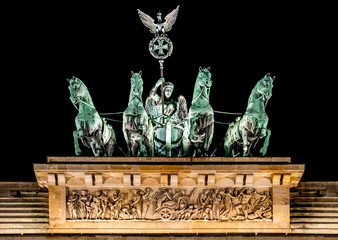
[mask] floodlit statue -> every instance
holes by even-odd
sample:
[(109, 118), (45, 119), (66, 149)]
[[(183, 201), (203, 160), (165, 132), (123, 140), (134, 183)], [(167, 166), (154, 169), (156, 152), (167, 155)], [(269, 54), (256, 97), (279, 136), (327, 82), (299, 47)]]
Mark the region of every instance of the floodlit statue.
[(142, 96), (143, 90), (143, 80), (141, 76), (142, 72), (137, 73), (131, 72), (131, 87), (130, 91), (128, 107), (123, 114), (123, 125), (122, 130), (127, 144), (128, 150), (128, 156), (153, 156), (153, 127), (149, 118), (143, 106)]
[(250, 148), (255, 146), (259, 139), (265, 138), (263, 146), (260, 150), (260, 154), (265, 157), (268, 145), (271, 132), (267, 127), (268, 121), (268, 117), (265, 112), (265, 108), (268, 101), (272, 95), (273, 82), (275, 79), (275, 77), (271, 77), (270, 74), (266, 74), (256, 85), (253, 89), (250, 96), (248, 101), (248, 105), (246, 111), (242, 117), (238, 117), (235, 122), (231, 123), (227, 131), (224, 144), (225, 152), (225, 156), (234, 156), (239, 154), (235, 152), (236, 146), (242, 146), (243, 156), (248, 156), (250, 152)]
[[(187, 116), (187, 106), (185, 98), (181, 95), (176, 102), (171, 96), (175, 85), (170, 82), (164, 82), (164, 78), (160, 78), (150, 92), (150, 96), (146, 99), (146, 110), (149, 116), (152, 118), (154, 126), (154, 155), (158, 156), (179, 157), (183, 156), (183, 149), (182, 140), (184, 127), (186, 123), (185, 119)], [(163, 84), (163, 104), (161, 97), (156, 93), (158, 88)]]
[(97, 156), (112, 156), (116, 142), (116, 138), (115, 133), (111, 125), (108, 124), (104, 118), (101, 118), (99, 114), (96, 110), (88, 90), (84, 83), (79, 79), (75, 77), (70, 78), (72, 79), (67, 79), (69, 83), (70, 99), (74, 106), (78, 110), (78, 114), (75, 119), (76, 131), (73, 132), (75, 152), (76, 155), (81, 155), (82, 153), (78, 142), (78, 138), (80, 138), (82, 142), (86, 147), (91, 148), (94, 155)]
[(196, 156), (206, 156), (210, 146), (213, 138), (214, 128), (214, 111), (209, 103), (210, 89), (212, 85), (211, 75), (210, 68), (201, 68), (200, 66), (194, 89), (192, 104), (189, 110), (188, 119), (188, 127), (185, 131), (184, 143), (184, 151), (187, 156), (191, 155)]

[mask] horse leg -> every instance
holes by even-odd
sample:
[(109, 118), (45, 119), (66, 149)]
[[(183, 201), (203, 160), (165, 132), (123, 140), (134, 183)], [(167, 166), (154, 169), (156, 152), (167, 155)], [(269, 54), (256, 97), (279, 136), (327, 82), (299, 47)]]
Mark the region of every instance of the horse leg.
[(74, 144), (75, 152), (75, 153), (77, 156), (82, 154), (82, 152), (79, 146), (79, 140), (78, 142), (79, 135), (80, 135), (78, 131), (74, 130), (76, 131), (73, 131)]
[(148, 156), (153, 156), (152, 150), (152, 146), (149, 139), (146, 137), (144, 137), (144, 141), (143, 143), (146, 149), (146, 152)]
[(97, 152), (97, 144), (95, 140), (94, 141), (93, 137), (90, 137), (90, 139), (89, 144), (92, 151), (95, 157), (98, 157), (99, 155)]
[(189, 156), (189, 143), (185, 138), (184, 136), (183, 142), (182, 146), (183, 144), (183, 153), (185, 157)]
[(227, 157), (231, 157), (232, 153), (231, 155), (232, 149), (232, 144), (233, 144), (230, 138), (228, 137), (226, 137), (224, 142), (225, 156)]
[(111, 157), (113, 154), (116, 143), (116, 137), (115, 132), (112, 127), (110, 129), (111, 133), (110, 138), (105, 147), (105, 149), (104, 147), (107, 156)]
[(141, 156), (148, 156), (147, 153), (148, 155), (147, 148), (145, 142), (146, 139), (143, 134), (144, 134), (143, 128), (141, 125), (140, 128), (142, 132), (140, 135), (139, 146), (140, 157)]
[(95, 132), (94, 136), (95, 136), (94, 140), (95, 138), (95, 151), (97, 156), (100, 156), (101, 153), (105, 151), (102, 150), (104, 149), (104, 145), (102, 139), (102, 130), (101, 128), (97, 128), (99, 129)]
[(104, 147), (105, 151), (105, 156), (111, 157), (113, 154), (114, 149), (115, 145), (115, 143), (113, 139), (112, 138), (110, 139), (109, 140)]
[(248, 132), (245, 130), (242, 131), (243, 147), (243, 157), (247, 157), (249, 153), (249, 144), (250, 146), (248, 139)]
[(271, 130), (267, 129), (266, 130), (265, 140), (263, 146), (260, 150), (260, 154), (263, 156), (265, 156), (267, 152), (267, 148), (269, 144), (269, 140), (271, 135)]
[(130, 148), (131, 152), (131, 156), (136, 157), (138, 155), (139, 143), (135, 141), (134, 144), (131, 145), (131, 150)]
[(210, 125), (206, 127), (205, 132), (204, 150), (205, 154), (206, 156), (206, 154), (209, 150), (209, 148), (211, 144), (213, 137), (214, 128), (214, 124), (212, 122)]
[(128, 143), (127, 146), (128, 149), (127, 156), (130, 157), (132, 156), (132, 152), (131, 151), (132, 147), (132, 143)]

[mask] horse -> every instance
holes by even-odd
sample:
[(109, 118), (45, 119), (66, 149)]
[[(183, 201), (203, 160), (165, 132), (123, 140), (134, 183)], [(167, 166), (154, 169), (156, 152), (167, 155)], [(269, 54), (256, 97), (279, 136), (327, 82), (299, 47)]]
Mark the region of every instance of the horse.
[(269, 99), (271, 98), (272, 94), (273, 83), (275, 79), (275, 76), (272, 78), (268, 72), (263, 78), (258, 81), (256, 85), (253, 89), (248, 100), (248, 103), (246, 111), (242, 116), (237, 118), (235, 122), (231, 123), (228, 128), (224, 141), (225, 156), (229, 157), (230, 155), (235, 156), (234, 147), (235, 142), (240, 148), (242, 145), (243, 155), (244, 157), (249, 155), (251, 146), (254, 144), (254, 148), (259, 140), (265, 138), (264, 144), (260, 150), (260, 154), (265, 157), (267, 149), (269, 143), (269, 139), (271, 135), (271, 131), (267, 127), (268, 121), (268, 117), (265, 111), (265, 108)]
[(76, 155), (81, 155), (82, 153), (81, 148), (80, 150), (78, 139), (80, 138), (83, 144), (84, 145), (92, 150), (94, 156), (112, 156), (116, 143), (116, 136), (112, 126), (108, 124), (104, 118), (101, 118), (94, 105), (92, 99), (88, 90), (84, 83), (80, 79), (73, 76), (71, 79), (66, 79), (69, 83), (70, 99), (74, 106), (78, 111), (78, 113), (75, 119), (76, 130), (73, 132), (75, 152)]
[(143, 72), (135, 73), (132, 70), (130, 79), (131, 83), (131, 88), (130, 90), (128, 107), (126, 109), (123, 113), (123, 125), (122, 129), (123, 131), (124, 137), (127, 143), (128, 152), (128, 156), (153, 156), (153, 126), (150, 119), (143, 106), (142, 96), (143, 90), (143, 80), (141, 76)]
[[(188, 118), (188, 123), (185, 129), (184, 140), (183, 146), (185, 155), (187, 156), (191, 155), (196, 156), (206, 156), (210, 146), (213, 138), (214, 128), (214, 111), (209, 103), (210, 89), (212, 85), (211, 75), (210, 71), (210, 67), (206, 68), (199, 67), (199, 72), (197, 77), (194, 88), (192, 104), (189, 109)], [(193, 152), (191, 151), (191, 147), (193, 148)]]

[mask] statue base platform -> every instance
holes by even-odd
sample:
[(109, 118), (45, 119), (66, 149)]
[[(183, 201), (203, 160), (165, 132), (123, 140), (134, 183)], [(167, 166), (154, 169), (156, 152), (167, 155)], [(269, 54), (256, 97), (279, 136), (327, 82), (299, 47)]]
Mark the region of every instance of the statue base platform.
[(48, 164), (34, 164), (34, 169), (39, 186), (49, 188), (49, 233), (114, 233), (118, 234), (199, 233), (290, 233), (290, 188), (297, 186), (304, 172), (304, 164), (291, 164), (291, 158), (158, 158), (154, 157), (138, 158), (116, 158), (72, 157), (48, 157)]

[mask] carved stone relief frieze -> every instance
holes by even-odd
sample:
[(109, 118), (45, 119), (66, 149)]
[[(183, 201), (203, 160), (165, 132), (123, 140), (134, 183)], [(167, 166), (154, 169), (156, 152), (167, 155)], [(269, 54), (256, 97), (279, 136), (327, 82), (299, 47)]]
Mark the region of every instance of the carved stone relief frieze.
[(196, 220), (211, 221), (272, 221), (272, 197), (268, 191), (257, 192), (255, 188), (246, 187), (240, 188), (174, 188), (170, 187), (156, 188), (151, 188), (118, 188), (95, 190), (97, 189), (68, 189), (66, 202), (67, 210), (67, 220), (97, 221), (102, 220), (109, 220), (113, 221), (122, 220), (163, 221), (192, 221)]

